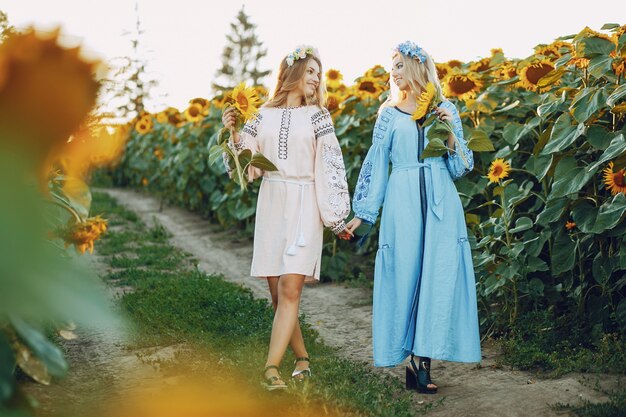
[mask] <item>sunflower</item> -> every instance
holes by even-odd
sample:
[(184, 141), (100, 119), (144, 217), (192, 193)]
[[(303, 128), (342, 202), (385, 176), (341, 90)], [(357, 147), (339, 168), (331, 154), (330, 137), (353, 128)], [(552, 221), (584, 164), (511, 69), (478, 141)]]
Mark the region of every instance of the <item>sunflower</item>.
[(342, 84), (343, 76), (339, 70), (334, 69), (330, 69), (326, 72), (325, 77), (327, 86), (331, 89), (333, 89), (337, 88)]
[(626, 34), (626, 25), (624, 25), (614, 30), (612, 35), (611, 38), (612, 38), (612, 42), (616, 44), (617, 45), (619, 41), (619, 39), (625, 32)]
[(390, 73), (386, 71), (384, 67), (378, 64), (366, 71), (364, 75), (366, 77), (370, 77), (379, 79), (382, 83), (387, 84), (390, 78)]
[(242, 115), (245, 121), (249, 120), (252, 116), (258, 112), (257, 106), (261, 103), (254, 88), (247, 88), (244, 82), (233, 89), (228, 98), (233, 105)]
[(426, 87), (422, 92), (419, 97), (416, 98), (417, 106), (415, 111), (412, 115), (412, 120), (417, 120), (422, 119), (425, 115), (431, 111), (434, 106), (434, 101), (436, 90), (434, 84), (429, 82)]
[(563, 53), (570, 53), (573, 51), (573, 47), (571, 43), (562, 41), (555, 41), (550, 44), (546, 45), (544, 44), (538, 45), (534, 48), (535, 54), (539, 55), (543, 55), (551, 60), (555, 60), (559, 58), (565, 54)]
[(465, 100), (470, 98), (474, 98), (483, 86), (483, 82), (480, 79), (478, 74), (470, 73), (453, 72), (446, 77), (443, 81), (444, 95), (449, 96), (458, 97), (459, 100)]
[(451, 68), (458, 68), (462, 67), (463, 63), (462, 61), (458, 60), (451, 60), (447, 62), (447, 65)]
[(160, 147), (158, 145), (153, 152), (154, 155), (159, 161), (163, 159), (164, 154)]
[[(518, 73), (520, 77), (521, 86), (527, 90), (541, 93), (549, 90), (552, 87), (549, 85), (542, 88), (537, 85), (540, 79), (551, 71), (555, 69), (554, 64), (549, 59), (545, 58), (538, 61), (533, 62), (523, 66), (519, 69)], [(554, 84), (559, 84), (561, 80), (557, 80)]]
[(569, 231), (570, 231), (576, 227), (576, 223), (572, 221), (567, 221), (565, 225), (565, 228)]
[(149, 180), (148, 179), (144, 177), (141, 182), (143, 186), (148, 186), (149, 182)]
[(159, 112), (156, 116), (156, 119), (158, 123), (163, 124), (167, 123), (169, 119), (168, 116), (168, 114), (166, 112), (162, 111), (163, 112)]
[(511, 168), (509, 163), (500, 158), (497, 158), (491, 163), (487, 177), (489, 179), (489, 183), (494, 183), (499, 182), (503, 179), (509, 176)]
[(626, 58), (622, 57), (619, 58), (614, 60), (612, 64), (613, 69), (616, 75), (619, 76), (625, 73), (626, 71)]
[(185, 119), (190, 122), (196, 122), (202, 119), (202, 114), (203, 110), (200, 104), (196, 103), (192, 103), (185, 111), (184, 114)]
[(442, 80), (451, 72), (452, 68), (446, 63), (437, 63), (435, 64), (436, 68), (439, 81), (440, 80)]
[(517, 71), (516, 64), (511, 61), (506, 61), (494, 70), (493, 74), (495, 78), (501, 81), (508, 80), (517, 76)]
[(354, 87), (355, 91), (355, 95), (363, 100), (372, 99), (378, 97), (383, 91), (382, 87), (378, 79), (371, 77), (365, 77), (360, 77)]
[(489, 51), (491, 52), (491, 57), (494, 57), (501, 54), (504, 55), (503, 49), (501, 48), (493, 48)]
[(255, 85), (254, 88), (259, 98), (267, 98), (269, 95), (269, 91), (264, 86), (260, 85)]
[(330, 113), (340, 108), (340, 104), (343, 102), (343, 98), (338, 94), (334, 92), (328, 92), (327, 95), (326, 102), (326, 106)]
[(100, 236), (107, 230), (107, 221), (98, 216), (87, 219), (86, 221), (76, 223), (67, 229), (62, 231), (59, 237), (64, 239), (66, 247), (73, 244), (75, 247), (77, 252), (84, 254), (88, 249), (90, 253), (93, 253), (94, 247), (94, 241), (100, 238)]
[(611, 161), (608, 166), (608, 167), (603, 170), (604, 176), (603, 181), (607, 188), (611, 193), (613, 195), (620, 193), (626, 194), (626, 183), (625, 178), (626, 170), (623, 168), (615, 172), (613, 170), (615, 164)]
[(136, 122), (135, 126), (135, 130), (142, 135), (148, 133), (152, 130), (153, 125), (152, 118), (149, 116), (143, 116)]
[(481, 72), (489, 70), (491, 67), (491, 57), (486, 57), (476, 62), (474, 62), (469, 65), (469, 70), (475, 72)]

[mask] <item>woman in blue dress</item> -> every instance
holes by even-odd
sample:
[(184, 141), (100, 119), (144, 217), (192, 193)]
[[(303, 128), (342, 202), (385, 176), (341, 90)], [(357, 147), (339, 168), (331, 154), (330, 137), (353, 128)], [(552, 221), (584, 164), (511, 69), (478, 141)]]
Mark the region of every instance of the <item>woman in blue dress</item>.
[[(374, 224), (383, 205), (375, 267), (373, 302), (373, 349), (375, 366), (386, 367), (398, 365), (411, 355), (410, 365), (406, 368), (407, 386), (423, 393), (437, 393), (437, 387), (430, 378), (430, 359), (460, 362), (479, 362), (481, 358), (474, 271), (462, 204), (453, 181), (473, 170), (473, 157), (463, 137), (462, 125), (456, 106), (444, 98), (432, 58), (414, 42), (404, 42), (394, 50), (391, 74), (395, 87), (389, 100), (381, 107), (373, 132), (373, 142), (362, 165), (353, 200), (354, 217), (347, 226), (351, 233), (364, 222)], [(433, 110), (439, 118), (452, 124), (454, 135), (450, 134), (447, 143), (448, 153), (440, 157), (423, 158), (422, 153), (428, 142), (427, 135), (428, 127), (423, 127), (424, 118), (416, 121), (411, 118), (417, 106), (416, 100), (429, 82), (434, 84), (437, 107)], [(414, 356), (419, 359), (416, 366)]]

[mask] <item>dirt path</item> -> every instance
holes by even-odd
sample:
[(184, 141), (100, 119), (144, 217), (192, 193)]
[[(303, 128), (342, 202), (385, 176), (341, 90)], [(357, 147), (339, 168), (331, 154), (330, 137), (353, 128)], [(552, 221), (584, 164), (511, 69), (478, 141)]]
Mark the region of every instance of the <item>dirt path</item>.
[[(483, 347), (483, 361), (480, 366), (434, 361), (433, 365), (434, 377), (440, 388), (437, 396), (422, 396), (426, 402), (438, 400), (445, 396), (443, 406), (434, 408), (429, 414), (435, 416), (548, 416), (565, 415), (555, 411), (551, 405), (559, 403), (579, 404), (581, 400), (606, 401), (607, 397), (591, 388), (600, 377), (603, 383), (615, 384), (618, 377), (570, 375), (557, 379), (540, 379), (529, 373), (495, 367), (496, 350), (488, 345)], [(227, 280), (249, 287), (257, 297), (269, 298), (266, 281), (249, 277), (252, 246), (250, 241), (235, 241), (229, 233), (203, 219), (199, 215), (177, 207), (165, 207), (159, 212), (160, 203), (157, 199), (149, 195), (126, 189), (106, 189), (102, 191), (106, 192), (127, 208), (137, 213), (149, 227), (157, 220), (172, 236), (171, 242), (198, 258), (200, 269), (210, 274), (223, 274)], [(363, 362), (362, 366), (371, 366), (372, 361), (371, 338), (371, 291), (357, 288), (346, 288), (332, 284), (305, 286), (302, 301), (302, 310), (326, 343), (339, 349), (339, 353), (346, 358)], [(404, 366), (393, 368), (375, 368), (377, 372), (386, 372), (404, 379)]]

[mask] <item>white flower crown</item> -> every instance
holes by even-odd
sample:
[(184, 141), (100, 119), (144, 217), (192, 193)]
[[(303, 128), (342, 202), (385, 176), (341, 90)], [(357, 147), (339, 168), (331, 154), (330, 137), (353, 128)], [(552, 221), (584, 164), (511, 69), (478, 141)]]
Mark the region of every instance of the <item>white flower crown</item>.
[(289, 67), (293, 65), (295, 61), (301, 59), (305, 59), (309, 55), (316, 55), (316, 51), (314, 47), (306, 45), (299, 46), (292, 52), (286, 56), (286, 62)]

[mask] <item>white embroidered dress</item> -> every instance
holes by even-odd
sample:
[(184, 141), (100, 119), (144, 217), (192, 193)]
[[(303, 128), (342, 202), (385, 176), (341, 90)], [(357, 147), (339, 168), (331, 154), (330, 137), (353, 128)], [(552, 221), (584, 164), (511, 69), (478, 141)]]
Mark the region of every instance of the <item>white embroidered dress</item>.
[(306, 276), (305, 282), (319, 281), (323, 238), (323, 226), (329, 227), (336, 235), (345, 229), (344, 219), (350, 214), (350, 199), (341, 149), (336, 137), (331, 117), (328, 111), (317, 106), (296, 107), (262, 107), (256, 117), (248, 121), (240, 133), (240, 141), (236, 148), (239, 152), (246, 148), (254, 152), (260, 152), (277, 166), (278, 171), (267, 172), (254, 168), (250, 169), (250, 179), (262, 177), (257, 206), (251, 276), (256, 277), (279, 276), (285, 274), (301, 274)]

